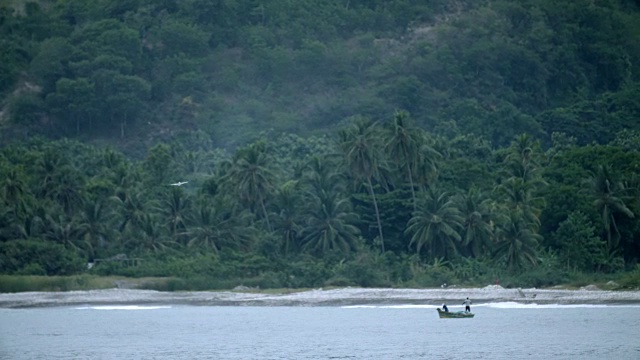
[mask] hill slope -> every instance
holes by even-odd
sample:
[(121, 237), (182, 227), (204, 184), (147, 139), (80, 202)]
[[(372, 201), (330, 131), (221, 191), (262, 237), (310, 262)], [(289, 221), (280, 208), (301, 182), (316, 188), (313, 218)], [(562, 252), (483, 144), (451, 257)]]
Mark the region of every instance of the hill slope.
[(188, 129), (205, 131), (217, 147), (234, 147), (256, 138), (260, 132), (292, 132), (304, 135), (327, 131), (348, 117), (361, 115), (376, 119), (389, 119), (395, 109), (408, 110), (420, 126), (430, 131), (448, 135), (471, 133), (487, 138), (496, 146), (506, 145), (516, 134), (527, 132), (546, 141), (556, 131), (566, 132), (583, 143), (610, 141), (619, 130), (638, 127), (639, 102), (640, 12), (636, 2), (618, 0), (582, 1), (428, 1), (417, 6), (403, 1), (270, 1), (265, 3), (248, 0), (218, 2), (198, 1), (46, 1), (13, 1), (0, 5), (2, 43), (0, 89), (3, 107), (2, 124), (5, 140), (37, 133), (55, 137), (72, 137), (87, 141), (106, 141), (137, 152)]

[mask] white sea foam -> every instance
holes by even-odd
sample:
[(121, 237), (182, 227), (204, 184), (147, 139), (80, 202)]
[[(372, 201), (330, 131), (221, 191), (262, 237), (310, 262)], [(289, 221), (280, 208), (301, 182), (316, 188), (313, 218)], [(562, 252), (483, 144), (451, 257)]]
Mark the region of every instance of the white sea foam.
[(364, 308), (379, 309), (434, 309), (440, 307), (436, 305), (432, 305), (404, 304), (399, 305), (354, 305), (342, 306), (342, 308), (349, 309), (360, 309)]
[(171, 306), (151, 306), (129, 305), (114, 305), (110, 306), (96, 306), (78, 307), (74, 309), (81, 310), (147, 310), (168, 309), (173, 307)]
[(496, 303), (479, 304), (475, 306), (484, 306), (493, 308), (506, 309), (537, 309), (580, 308), (595, 308), (618, 307), (640, 307), (640, 305), (626, 304), (557, 304), (545, 304), (529, 303), (507, 302), (500, 302)]
[[(557, 309), (580, 308), (596, 308), (619, 307), (631, 307), (640, 308), (640, 305), (626, 304), (625, 305), (617, 304), (608, 305), (604, 304), (545, 304), (529, 303), (507, 302), (500, 302), (496, 303), (483, 303), (471, 305), (474, 309), (478, 307), (482, 308), (486, 307), (490, 308), (503, 309)], [(427, 304), (423, 305), (355, 305), (341, 306), (345, 309), (433, 309), (441, 307), (441, 305), (430, 305)], [(462, 310), (463, 306), (448, 305), (449, 309), (453, 311)]]
[(593, 308), (606, 307), (609, 305), (597, 304), (545, 304), (529, 303), (507, 302), (500, 302), (498, 303), (493, 303), (483, 304), (484, 306), (493, 308), (506, 309), (525, 309), (564, 308), (579, 308), (588, 307)]

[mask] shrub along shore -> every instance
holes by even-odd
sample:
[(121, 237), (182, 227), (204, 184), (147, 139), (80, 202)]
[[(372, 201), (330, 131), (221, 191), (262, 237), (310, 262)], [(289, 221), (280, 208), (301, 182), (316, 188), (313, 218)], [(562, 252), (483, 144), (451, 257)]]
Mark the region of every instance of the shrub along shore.
[[(6, 275), (0, 275), (0, 293), (37, 292), (52, 292), (81, 291), (107, 289), (135, 289), (165, 291), (169, 292), (176, 291), (236, 290), (269, 293), (286, 293), (306, 290), (306, 288), (264, 288), (254, 284), (256, 279), (236, 279), (225, 281), (228, 286), (218, 286), (224, 282), (209, 282), (201, 278), (195, 278), (187, 279), (175, 277), (143, 277), (139, 278), (115, 276), (100, 276), (84, 274), (85, 275), (59, 276)], [(554, 289), (578, 290), (587, 287), (604, 290), (617, 291), (640, 290), (640, 275), (632, 273), (611, 277), (578, 276), (566, 283), (548, 287)], [(467, 284), (448, 284), (446, 288), (452, 289), (461, 288), (479, 288), (487, 286), (487, 283)], [(389, 288), (401, 289), (406, 288), (430, 288), (428, 287), (404, 286), (390, 286)], [(514, 288), (527, 287), (515, 284), (504, 284), (504, 288)], [(328, 286), (332, 288), (336, 286)]]

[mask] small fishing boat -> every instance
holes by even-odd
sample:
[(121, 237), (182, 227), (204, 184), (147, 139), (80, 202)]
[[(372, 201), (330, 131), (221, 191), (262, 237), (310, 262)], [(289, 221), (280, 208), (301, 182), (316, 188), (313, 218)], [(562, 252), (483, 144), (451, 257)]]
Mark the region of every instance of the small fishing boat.
[(439, 308), (437, 308), (438, 313), (440, 318), (473, 318), (474, 314), (470, 312), (463, 311), (451, 312), (446, 312)]

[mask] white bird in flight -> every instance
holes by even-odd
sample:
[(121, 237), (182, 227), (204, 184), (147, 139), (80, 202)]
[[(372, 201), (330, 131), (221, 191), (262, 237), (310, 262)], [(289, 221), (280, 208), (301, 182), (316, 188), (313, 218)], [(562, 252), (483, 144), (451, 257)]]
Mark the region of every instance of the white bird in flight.
[(172, 186), (182, 186), (184, 184), (188, 183), (188, 181), (180, 181), (180, 182), (169, 184)]

